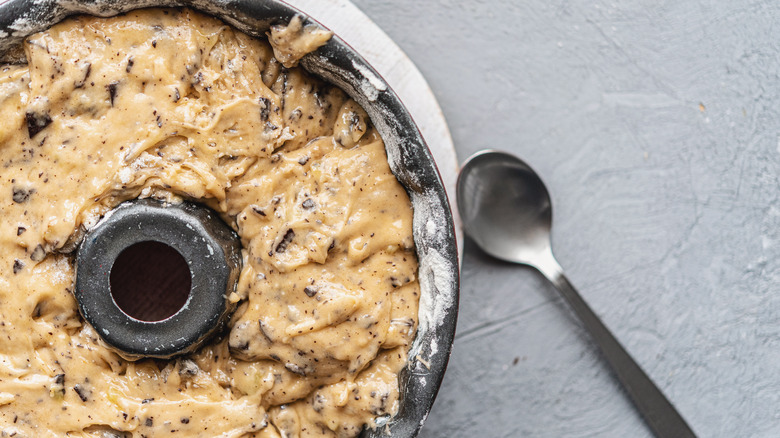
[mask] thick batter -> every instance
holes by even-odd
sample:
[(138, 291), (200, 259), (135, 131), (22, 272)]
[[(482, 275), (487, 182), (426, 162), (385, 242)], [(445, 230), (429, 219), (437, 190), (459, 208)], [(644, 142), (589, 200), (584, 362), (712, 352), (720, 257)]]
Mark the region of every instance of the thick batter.
[[(419, 290), (412, 236), (412, 212), (408, 196), (389, 170), (382, 141), (364, 111), (340, 90), (311, 77), (293, 65), (302, 54), (327, 40), (329, 35), (302, 28), (299, 20), (272, 29), (270, 43), (253, 39), (212, 18), (185, 10), (143, 10), (108, 19), (79, 16), (25, 40), (26, 65), (0, 67), (0, 429), (0, 436), (33, 437), (263, 437), (354, 436), (378, 417), (394, 414), (398, 407), (398, 376), (416, 328)], [(199, 201), (219, 211), (242, 238), (244, 265), (237, 292), (228, 298), (240, 302), (227, 333), (195, 354), (173, 360), (127, 361), (103, 345), (94, 330), (80, 318), (73, 295), (74, 263), (72, 254), (82, 233), (119, 202), (139, 197)]]

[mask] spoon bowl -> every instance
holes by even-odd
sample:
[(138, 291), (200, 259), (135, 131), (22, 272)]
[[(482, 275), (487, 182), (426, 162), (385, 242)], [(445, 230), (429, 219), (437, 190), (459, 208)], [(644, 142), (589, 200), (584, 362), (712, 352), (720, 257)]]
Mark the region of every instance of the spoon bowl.
[(487, 150), (472, 156), (464, 165), (458, 179), (457, 192), (459, 211), (468, 234), (491, 256), (512, 262), (532, 265), (543, 255), (550, 252), (550, 237), (552, 222), (552, 207), (549, 194), (543, 182), (527, 164), (513, 155), (504, 152)]
[(510, 154), (503, 152), (487, 150), (476, 154), (465, 162), (457, 181), (457, 196), (459, 211), (466, 231), (485, 252), (497, 258), (534, 267), (547, 277), (568, 303), (590, 334), (648, 425), (659, 438), (687, 438), (696, 436), (682, 417), (654, 383), (622, 346), (569, 282), (552, 253), (551, 246), (552, 207), (549, 193), (541, 179), (526, 163)]

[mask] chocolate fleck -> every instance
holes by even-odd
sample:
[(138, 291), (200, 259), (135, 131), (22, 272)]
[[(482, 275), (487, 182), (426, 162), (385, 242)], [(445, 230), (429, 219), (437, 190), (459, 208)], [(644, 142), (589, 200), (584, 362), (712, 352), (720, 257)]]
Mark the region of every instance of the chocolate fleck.
[(261, 333), (269, 342), (273, 342), (272, 338), (268, 333), (266, 329), (262, 320), (261, 318), (259, 321), (258, 319), (259, 324), (259, 328)]

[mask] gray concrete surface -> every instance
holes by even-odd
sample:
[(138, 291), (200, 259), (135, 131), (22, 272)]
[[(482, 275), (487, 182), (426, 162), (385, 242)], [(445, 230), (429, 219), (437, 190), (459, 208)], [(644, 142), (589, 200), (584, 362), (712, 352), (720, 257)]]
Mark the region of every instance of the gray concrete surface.
[[(780, 212), (780, 4), (770, 1), (612, 1), (514, 0), (475, 1), (355, 0), (410, 56), (429, 81), (447, 117), (461, 160), (483, 147), (512, 151), (532, 164), (549, 184), (555, 206), (554, 249), (572, 282), (679, 409), (700, 437), (780, 437)], [(651, 436), (581, 328), (537, 272), (494, 261), (466, 241), (459, 329), (448, 373), (421, 437), (644, 437)]]

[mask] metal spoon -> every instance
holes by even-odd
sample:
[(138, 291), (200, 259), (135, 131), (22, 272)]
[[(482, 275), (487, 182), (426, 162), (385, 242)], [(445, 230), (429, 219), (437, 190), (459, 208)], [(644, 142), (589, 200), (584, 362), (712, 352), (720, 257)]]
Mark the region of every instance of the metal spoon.
[(546, 276), (564, 297), (591, 335), (647, 423), (657, 436), (663, 438), (678, 438), (695, 437), (694, 433), (669, 401), (615, 338), (585, 302), (564, 275), (562, 268), (553, 256), (550, 240), (552, 220), (552, 206), (548, 191), (539, 177), (526, 163), (507, 153), (487, 150), (477, 153), (468, 159), (460, 172), (457, 184), (457, 204), (467, 233), (489, 255), (507, 261), (532, 266)]

